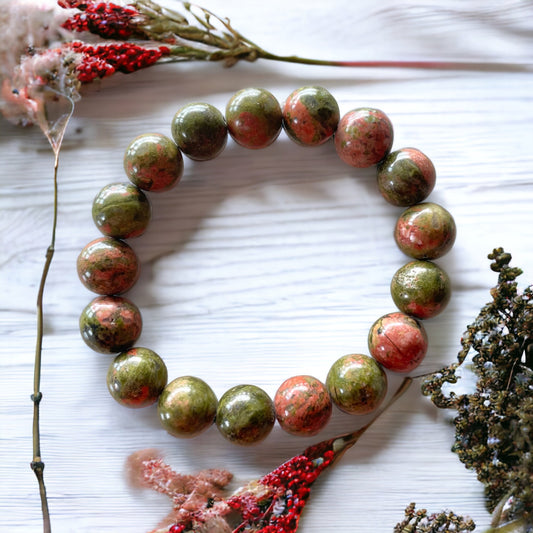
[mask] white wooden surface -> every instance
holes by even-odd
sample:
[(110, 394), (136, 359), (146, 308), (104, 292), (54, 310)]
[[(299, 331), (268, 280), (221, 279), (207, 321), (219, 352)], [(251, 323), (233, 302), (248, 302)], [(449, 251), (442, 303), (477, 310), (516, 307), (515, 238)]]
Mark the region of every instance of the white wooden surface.
[[(453, 279), (454, 296), (445, 314), (427, 323), (431, 349), (419, 372), (431, 371), (456, 357), (461, 333), (487, 300), (495, 280), (485, 255), (495, 246), (505, 246), (526, 273), (521, 283), (531, 282), (533, 271), (532, 227), (533, 221), (533, 77), (530, 70), (478, 69), (435, 71), (318, 68), (258, 62), (226, 70), (218, 65), (168, 65), (110, 79), (91, 88), (77, 106), (60, 162), (60, 213), (56, 253), (45, 296), (46, 329), (42, 385), (42, 448), (54, 532), (147, 532), (167, 513), (168, 501), (160, 495), (128, 489), (123, 479), (123, 462), (129, 453), (147, 447), (160, 448), (178, 471), (191, 472), (210, 467), (224, 467), (235, 473), (235, 486), (262, 475), (318, 439), (291, 438), (276, 428), (264, 443), (244, 450), (226, 443), (214, 427), (195, 440), (175, 440), (158, 427), (155, 408), (132, 412), (115, 404), (106, 391), (105, 374), (111, 358), (93, 353), (80, 338), (77, 324), (80, 311), (93, 296), (77, 280), (75, 261), (82, 246), (99, 235), (90, 218), (92, 197), (107, 183), (124, 180), (121, 155), (133, 136), (152, 130), (170, 134), (170, 120), (180, 105), (200, 99), (223, 108), (233, 92), (248, 86), (264, 86), (282, 100), (295, 88), (312, 83), (326, 86), (339, 101), (342, 113), (360, 105), (378, 106), (390, 116), (395, 127), (395, 147), (416, 146), (431, 157), (438, 171), (437, 186), (430, 199), (445, 205), (455, 216), (459, 232), (454, 250), (439, 262)], [(171, 377), (192, 373), (206, 379), (218, 395), (237, 383), (252, 382), (273, 394), (283, 379), (300, 372), (324, 378), (332, 362), (344, 353), (366, 351), (366, 334), (374, 319), (394, 309), (388, 289), (392, 274), (407, 260), (395, 247), (391, 232), (400, 210), (386, 204), (375, 189), (374, 170), (354, 171), (339, 161), (331, 144), (315, 149), (299, 148), (283, 135), (265, 151), (251, 152), (230, 143), (220, 159), (200, 164), (188, 161), (181, 186), (164, 195), (152, 196), (154, 217), (148, 232), (133, 244), (143, 263), (143, 276), (129, 295), (143, 313), (144, 331), (138, 344), (151, 347), (165, 358)], [(531, 2), (306, 1), (237, 2), (206, 1), (201, 4), (230, 19), (239, 31), (273, 52), (339, 59), (434, 59), (526, 63), (533, 60), (533, 8)], [(39, 130), (18, 129), (2, 119), (0, 123), (1, 192), (0, 197), (0, 350), (0, 532), (40, 531), (41, 523), (36, 480), (30, 470), (33, 363), (36, 289), (49, 239), (52, 210), (52, 154)], [(453, 433), (443, 414), (435, 410), (415, 385), (331, 471), (318, 480), (301, 524), (301, 532), (390, 532), (411, 500), (434, 511), (449, 508), (474, 517), (481, 532), (488, 524), (481, 487), (450, 451)], [(319, 439), (355, 428), (362, 420), (337, 413)]]

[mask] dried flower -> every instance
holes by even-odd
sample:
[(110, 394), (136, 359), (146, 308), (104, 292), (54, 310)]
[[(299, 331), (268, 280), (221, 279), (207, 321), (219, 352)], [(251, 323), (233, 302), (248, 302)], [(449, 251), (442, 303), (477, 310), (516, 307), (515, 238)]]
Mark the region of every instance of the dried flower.
[(45, 98), (42, 91), (46, 88), (70, 98), (76, 99), (78, 84), (76, 77), (72, 75), (72, 66), (76, 64), (77, 58), (71, 51), (58, 49), (56, 45), (65, 38), (61, 25), (66, 15), (54, 7), (46, 4), (40, 5), (24, 1), (6, 3), (0, 14), (0, 30), (2, 34), (0, 45), (0, 82), (1, 88), (0, 109), (6, 118), (19, 124), (43, 123), (45, 119)]
[(444, 532), (465, 533), (475, 530), (475, 523), (470, 519), (466, 519), (450, 511), (429, 515), (425, 509), (417, 510), (415, 504), (411, 503), (405, 510), (405, 516), (403, 521), (395, 526), (394, 533), (440, 533)]
[[(474, 469), (485, 488), (488, 509), (493, 513), (494, 531), (526, 532), (533, 528), (533, 296), (533, 287), (529, 286), (522, 293), (518, 292), (516, 278), (523, 272), (518, 268), (509, 266), (512, 256), (499, 247), (488, 257), (493, 260), (490, 268), (499, 273), (497, 286), (491, 290), (493, 300), (482, 308), (477, 318), (467, 329), (461, 341), (462, 347), (457, 361), (428, 378), (423, 385), (423, 394), (430, 396), (436, 407), (456, 409), (457, 415), (454, 420), (456, 432), (453, 450), (468, 469)], [(476, 377), (475, 391), (459, 395), (449, 388), (460, 378), (459, 369), (467, 365)]]

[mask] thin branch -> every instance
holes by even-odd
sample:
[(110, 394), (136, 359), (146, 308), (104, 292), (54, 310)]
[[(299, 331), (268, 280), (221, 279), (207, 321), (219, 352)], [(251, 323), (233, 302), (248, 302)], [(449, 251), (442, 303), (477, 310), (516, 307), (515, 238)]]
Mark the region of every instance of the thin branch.
[(40, 429), (39, 425), (40, 403), (42, 396), (40, 389), (43, 335), (44, 329), (43, 297), (47, 278), (54, 254), (57, 223), (58, 207), (58, 187), (57, 180), (59, 156), (59, 150), (54, 150), (55, 155), (54, 160), (53, 194), (54, 198), (53, 203), (53, 217), (51, 241), (46, 253), (45, 262), (42, 273), (37, 298), (37, 336), (35, 354), (34, 379), (34, 391), (31, 397), (34, 405), (33, 420), (33, 459), (31, 463), (31, 467), (35, 474), (38, 480), (42, 511), (43, 521), (43, 533), (51, 533), (51, 523), (48, 502), (44, 480), (44, 469), (45, 465), (42, 460), (40, 442)]
[(42, 351), (44, 331), (44, 315), (43, 304), (44, 292), (48, 275), (54, 254), (58, 216), (58, 174), (60, 150), (67, 125), (74, 109), (74, 104), (71, 99), (50, 88), (46, 88), (34, 95), (34, 99), (40, 103), (37, 119), (40, 127), (51, 145), (54, 155), (53, 186), (53, 217), (50, 244), (47, 249), (39, 286), (36, 305), (37, 309), (37, 326), (34, 371), (33, 393), (31, 397), (33, 404), (33, 459), (30, 465), (35, 474), (38, 481), (41, 502), (43, 522), (43, 533), (51, 533), (51, 524), (49, 508), (44, 479), (44, 469), (45, 465), (42, 459), (40, 440), (40, 403), (43, 396), (40, 390), (42, 358)]

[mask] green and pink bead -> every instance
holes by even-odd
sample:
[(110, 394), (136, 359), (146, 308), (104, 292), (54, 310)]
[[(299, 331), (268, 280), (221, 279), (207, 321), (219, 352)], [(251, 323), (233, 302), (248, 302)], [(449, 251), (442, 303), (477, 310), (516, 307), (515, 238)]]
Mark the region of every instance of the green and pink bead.
[(171, 123), (171, 134), (180, 151), (194, 161), (205, 161), (216, 157), (225, 149), (228, 134), (226, 122), (221, 112), (210, 104), (200, 102), (186, 105), (177, 111)]
[(378, 188), (383, 197), (390, 203), (397, 206), (407, 207), (424, 201), (432, 191), (436, 182), (436, 173), (434, 165), (428, 157), (419, 150), (412, 148), (403, 148), (387, 155), (378, 165), (377, 178)]
[(333, 136), (337, 128), (340, 116), (338, 104), (331, 94), (325, 88), (314, 86), (308, 86), (293, 91), (286, 100), (283, 107), (283, 125), (288, 136), (298, 144), (305, 146), (316, 146), (324, 143)]
[(129, 349), (138, 339), (142, 330), (142, 318), (139, 310), (135, 304), (122, 296), (100, 296), (92, 300), (82, 311), (79, 322), (81, 336), (88, 346), (98, 353), (117, 353)]
[(384, 400), (387, 390), (387, 377), (381, 365), (373, 358), (365, 354), (348, 354), (337, 359), (328, 372), (326, 383), (327, 388), (334, 403), (343, 411), (350, 414), (363, 415), (371, 413), (377, 409)]
[(124, 160), (124, 170), (131, 182), (139, 188), (146, 191), (159, 192), (168, 190), (178, 184), (182, 176), (184, 167), (182, 154), (175, 143), (167, 136), (157, 133), (148, 133), (140, 135), (132, 141), (125, 151)]
[(93, 220), (100, 232), (107, 236), (122, 239), (134, 238), (143, 234), (151, 220), (151, 206), (148, 199), (141, 189), (130, 183), (114, 183), (103, 187), (93, 201), (92, 214)]
[(118, 403), (131, 408), (142, 408), (153, 404), (158, 401), (163, 390), (167, 384), (168, 373), (164, 361), (154, 352), (146, 348), (136, 347), (128, 350), (116, 356), (109, 368), (107, 376), (107, 384), (110, 394)]
[(248, 88), (237, 92), (229, 101), (226, 107), (225, 116), (229, 134), (239, 145), (249, 149), (260, 149), (268, 147), (277, 139), (282, 129), (282, 111), (277, 99), (267, 90), (259, 88)]
[(394, 237), (397, 245), (405, 254), (415, 259), (427, 259), (432, 260), (442, 257), (452, 248), (456, 238), (456, 226), (452, 215), (443, 207), (434, 203), (426, 202), (408, 207), (400, 216), (397, 221), (394, 232)]
[(393, 141), (393, 126), (387, 115), (378, 109), (362, 107), (351, 111), (342, 117), (338, 125), (335, 135), (335, 148), (340, 158), (348, 165), (359, 168), (366, 168), (375, 165), (385, 158), (390, 151)]
[(368, 348), (374, 359), (387, 369), (396, 372), (409, 373), (419, 366), (425, 357), (428, 347), (428, 337), (424, 326), (412, 316), (399, 312), (392, 312), (381, 317), (371, 326), (368, 337)]
[(291, 377), (284, 381), (277, 391), (274, 398), (274, 405), (277, 419), (281, 427), (290, 434), (297, 435), (311, 436), (320, 432), (328, 422), (332, 413), (332, 401), (327, 387), (319, 380), (312, 376), (302, 375)]
[[(311, 436), (321, 431), (331, 418), (334, 408), (355, 415), (365, 415), (378, 410), (387, 393), (387, 372), (410, 373), (421, 364), (428, 350), (428, 338), (422, 321), (436, 316), (444, 310), (450, 299), (451, 289), (448, 274), (434, 262), (450, 250), (456, 238), (456, 227), (452, 215), (440, 205), (425, 201), (435, 186), (435, 168), (427, 156), (415, 148), (405, 148), (391, 152), (394, 134), (390, 119), (379, 109), (360, 107), (340, 116), (339, 107), (332, 95), (322, 87), (306, 86), (292, 92), (281, 106), (269, 91), (259, 88), (248, 88), (238, 92), (228, 101), (224, 115), (210, 104), (199, 102), (180, 107), (170, 124), (171, 134), (149, 133), (136, 136), (124, 151), (124, 170), (130, 182), (106, 185), (95, 197), (92, 210), (95, 225), (104, 236), (90, 242), (80, 253), (77, 262), (78, 275), (86, 288), (99, 295), (89, 303), (80, 316), (81, 337), (95, 352), (117, 354), (107, 372), (109, 394), (121, 405), (135, 409), (156, 404), (161, 427), (177, 438), (195, 437), (215, 425), (223, 437), (233, 443), (246, 446), (261, 442), (270, 434), (276, 421), (290, 435)], [(228, 135), (240, 146), (254, 150), (269, 147), (282, 132), (291, 140), (303, 146), (318, 146), (330, 141), (341, 160), (355, 168), (377, 167), (377, 189), (389, 204), (406, 208), (398, 217), (392, 236), (399, 249), (412, 259), (394, 274), (390, 288), (392, 299), (398, 309), (379, 318), (368, 328), (368, 354), (356, 353), (342, 356), (333, 363), (324, 382), (307, 374), (290, 377), (281, 384), (272, 400), (262, 388), (248, 384), (236, 384), (218, 398), (206, 382), (195, 376), (181, 376), (169, 382), (164, 360), (150, 349), (135, 346), (142, 329), (141, 313), (134, 303), (120, 295), (128, 291), (139, 279), (139, 262), (131, 246), (123, 240), (141, 236), (150, 224), (151, 210), (148, 194), (169, 190), (180, 182), (183, 171), (183, 154), (196, 162), (216, 158), (225, 149)]]
[(175, 379), (162, 390), (158, 402), (158, 412), (161, 424), (168, 433), (176, 437), (185, 438), (190, 438), (198, 435), (212, 425), (215, 419), (218, 402), (215, 394), (206, 382), (194, 376), (184, 376)]
[(134, 250), (125, 242), (111, 237), (102, 237), (94, 240), (84, 247), (77, 260), (77, 269), (80, 280), (91, 291), (101, 295), (118, 295), (128, 291), (137, 281), (140, 271), (140, 266)]

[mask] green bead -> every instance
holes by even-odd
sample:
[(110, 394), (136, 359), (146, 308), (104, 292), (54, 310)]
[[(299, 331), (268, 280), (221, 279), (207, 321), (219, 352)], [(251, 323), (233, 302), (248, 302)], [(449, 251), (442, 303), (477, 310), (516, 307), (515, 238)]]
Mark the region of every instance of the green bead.
[(98, 229), (105, 235), (112, 237), (123, 239), (136, 237), (145, 232), (151, 217), (151, 207), (146, 195), (137, 187), (129, 183), (112, 183), (101, 189), (93, 202), (92, 213), (93, 219)]
[(175, 379), (165, 387), (159, 398), (158, 411), (161, 424), (168, 433), (179, 438), (190, 438), (200, 434), (214, 423), (217, 407), (217, 398), (211, 388), (201, 379), (190, 376), (184, 376)]
[(81, 335), (86, 344), (94, 350), (101, 353), (118, 353), (130, 348), (140, 336), (142, 328), (142, 319), (138, 308), (131, 302), (125, 298), (117, 296), (99, 296), (91, 301), (81, 313), (79, 324)]
[(451, 284), (447, 273), (432, 262), (416, 260), (408, 263), (399, 269), (394, 275), (391, 282), (391, 294), (394, 302), (400, 311), (420, 319), (432, 318), (442, 312), (449, 302), (451, 295)]
[(226, 119), (230, 135), (237, 143), (246, 148), (253, 149), (265, 148), (274, 142), (280, 133), (282, 126), (282, 114), (280, 106), (275, 97), (268, 90), (257, 88), (247, 88), (236, 93), (229, 101), (226, 108)]
[(172, 120), (171, 129), (172, 135), (180, 150), (190, 158), (194, 160), (201, 161), (212, 159), (219, 155), (225, 147), (227, 140), (227, 127), (224, 117), (220, 111), (212, 105), (204, 103), (191, 103), (179, 109)]
[(168, 374), (164, 361), (154, 352), (146, 348), (136, 347), (118, 355), (110, 365), (107, 375), (107, 386), (112, 397), (123, 406), (134, 408), (139, 408), (151, 405), (157, 401), (159, 396), (167, 383)]
[(146, 133), (135, 138), (126, 149), (124, 156), (124, 167), (126, 174), (132, 183), (143, 190), (156, 192), (168, 190), (178, 183), (182, 177), (184, 165), (181, 153), (176, 145), (170, 138), (158, 133)]
[(326, 385), (333, 401), (341, 410), (350, 414), (361, 415), (370, 413), (377, 409), (384, 399), (387, 391), (387, 377), (380, 365), (370, 356), (362, 354), (349, 354), (338, 359), (329, 370), (326, 381)]
[(436, 173), (435, 168), (431, 160), (419, 150), (412, 148), (405, 148), (391, 152), (379, 163), (377, 171), (377, 182), (380, 193), (386, 200), (393, 205), (406, 207), (424, 201), (432, 191), (436, 182)]
[(216, 417), (216, 423), (219, 430), (224, 437), (235, 444), (244, 445), (251, 445), (259, 442), (266, 438), (271, 431), (275, 422), (275, 413), (273, 403), (267, 393), (257, 386), (251, 385), (238, 385), (226, 391), (220, 400)]

